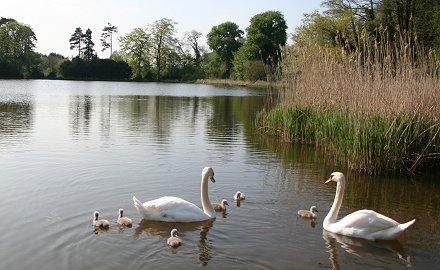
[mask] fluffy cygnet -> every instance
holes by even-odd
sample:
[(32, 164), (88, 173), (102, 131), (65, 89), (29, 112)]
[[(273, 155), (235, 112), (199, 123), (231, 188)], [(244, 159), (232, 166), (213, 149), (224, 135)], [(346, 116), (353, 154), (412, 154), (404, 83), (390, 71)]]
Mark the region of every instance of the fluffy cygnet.
[(132, 225), (132, 220), (130, 218), (123, 216), (123, 211), (124, 211), (121, 207), (119, 210), (119, 215), (117, 221), (118, 224), (122, 226), (131, 227)]
[(94, 227), (105, 228), (109, 228), (109, 227), (110, 224), (108, 220), (103, 219), (99, 219), (99, 213), (100, 212), (96, 211), (94, 213), (93, 225)]
[(311, 206), (310, 210), (300, 210), (298, 211), (298, 215), (304, 218), (315, 219), (316, 219), (317, 215), (316, 216), (315, 212), (319, 212), (318, 211), (316, 207), (317, 206)]
[(173, 247), (177, 247), (181, 245), (182, 244), (182, 240), (177, 236), (178, 234), (178, 233), (177, 229), (172, 229), (171, 232), (171, 236), (168, 238), (167, 243), (169, 246)]
[(218, 212), (221, 212), (226, 210), (226, 205), (229, 206), (228, 202), (226, 202), (228, 201), (224, 199), (220, 202), (222, 203), (214, 203), (213, 206), (214, 210)]
[(245, 194), (239, 191), (238, 190), (234, 196), (234, 200), (238, 201), (245, 200)]

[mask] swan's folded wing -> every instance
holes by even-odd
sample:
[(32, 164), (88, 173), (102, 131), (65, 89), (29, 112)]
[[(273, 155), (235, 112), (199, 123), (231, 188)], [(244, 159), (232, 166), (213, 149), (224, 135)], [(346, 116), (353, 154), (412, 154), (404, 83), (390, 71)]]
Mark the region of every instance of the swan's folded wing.
[(146, 202), (143, 205), (147, 212), (148, 210), (148, 218), (150, 219), (164, 221), (177, 221), (182, 222), (199, 221), (205, 219), (207, 219), (207, 215), (198, 207), (192, 203), (177, 197), (166, 196), (158, 199)]
[(399, 223), (390, 218), (371, 210), (359, 210), (348, 215), (343, 218), (337, 222), (338, 226), (346, 228), (350, 228), (368, 231), (371, 232), (375, 232), (383, 230), (399, 225)]

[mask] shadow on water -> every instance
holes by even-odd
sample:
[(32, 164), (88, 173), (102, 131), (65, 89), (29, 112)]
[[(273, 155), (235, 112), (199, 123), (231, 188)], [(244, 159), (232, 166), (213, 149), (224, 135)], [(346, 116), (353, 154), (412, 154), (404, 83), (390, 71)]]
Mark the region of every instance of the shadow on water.
[[(197, 242), (197, 246), (199, 251), (198, 263), (203, 266), (207, 266), (212, 257), (211, 253), (212, 247), (209, 243), (208, 238), (208, 232), (215, 222), (211, 220), (199, 222), (190, 222), (186, 223), (180, 222), (166, 222), (154, 221), (142, 219), (138, 225), (134, 230), (132, 235), (133, 239), (137, 239), (140, 235), (144, 233), (148, 235), (159, 235), (164, 237), (169, 237), (171, 230), (175, 228), (182, 234), (195, 232), (199, 231), (199, 237)], [(183, 239), (183, 243), (185, 243), (186, 239)]]
[(410, 259), (410, 257), (406, 252), (398, 240), (386, 240), (374, 241), (357, 238), (354, 238), (336, 234), (323, 230), (323, 235), (329, 255), (329, 259), (333, 269), (341, 269), (340, 264), (340, 259), (338, 255), (338, 248), (337, 243), (339, 243), (341, 248), (350, 254), (367, 260), (375, 260), (375, 262), (383, 262), (383, 260), (377, 260), (376, 258), (380, 257), (384, 259), (394, 260), (396, 257), (399, 258), (399, 263), (404, 264), (407, 268), (412, 266)]

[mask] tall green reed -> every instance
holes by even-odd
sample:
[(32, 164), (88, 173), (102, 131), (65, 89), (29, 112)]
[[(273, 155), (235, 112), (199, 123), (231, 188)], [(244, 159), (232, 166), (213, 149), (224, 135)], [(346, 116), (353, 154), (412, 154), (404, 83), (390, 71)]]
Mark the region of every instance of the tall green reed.
[(412, 173), (423, 168), (440, 169), (440, 84), (439, 75), (440, 65), (433, 52), (424, 52), (421, 48), (402, 39), (398, 44), (390, 44), (385, 41), (373, 42), (364, 39), (362, 50), (352, 52), (325, 48), (300, 48), (292, 46), (285, 49), (278, 82), (280, 89), (279, 104), (270, 110), (261, 112), (257, 117), (257, 122), (264, 131), (281, 136), (284, 140), (315, 144), (335, 159), (352, 169), (370, 174), (407, 171)]

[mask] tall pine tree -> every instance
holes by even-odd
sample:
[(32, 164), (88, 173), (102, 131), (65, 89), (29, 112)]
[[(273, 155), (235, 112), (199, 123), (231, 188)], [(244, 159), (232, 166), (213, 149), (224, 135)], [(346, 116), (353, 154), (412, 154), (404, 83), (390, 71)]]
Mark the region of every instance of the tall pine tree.
[(78, 57), (81, 57), (81, 46), (83, 42), (83, 39), (84, 35), (82, 31), (81, 27), (77, 27), (71, 37), (69, 41), (70, 43), (70, 50), (76, 49), (77, 47), (78, 51)]

